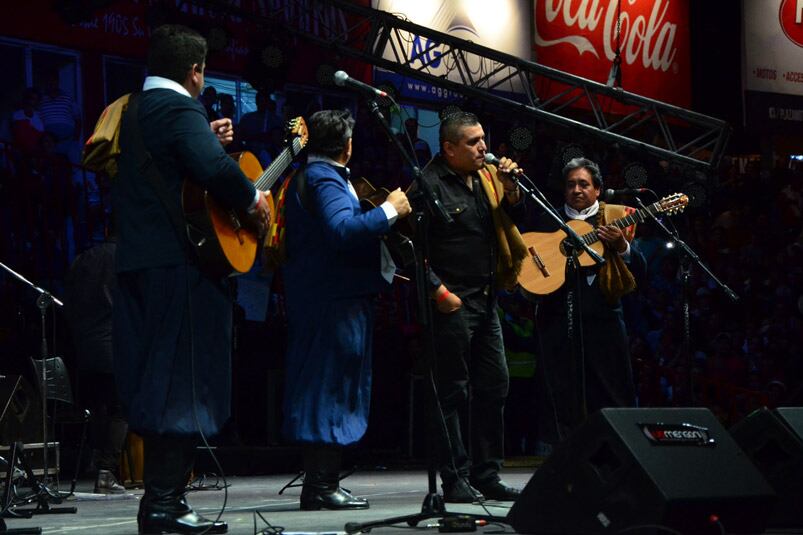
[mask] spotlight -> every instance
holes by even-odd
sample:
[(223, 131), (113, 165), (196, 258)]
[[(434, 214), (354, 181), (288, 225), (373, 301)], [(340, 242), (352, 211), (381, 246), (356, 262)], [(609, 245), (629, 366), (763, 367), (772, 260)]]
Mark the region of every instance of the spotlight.
[(668, 241), (665, 243), (665, 247), (668, 249), (674, 249), (675, 245), (676, 244), (672, 241)]
[(561, 163), (561, 167), (565, 166), (569, 161), (575, 158), (580, 158), (585, 157), (585, 151), (581, 145), (575, 144), (566, 144), (561, 151), (560, 161)]
[(440, 120), (444, 119), (448, 116), (452, 114), (457, 113), (462, 111), (458, 106), (449, 104), (440, 110), (439, 115)]
[(510, 131), (509, 139), (511, 146), (518, 151), (525, 151), (529, 149), (533, 142), (533, 132), (528, 128), (523, 126), (519, 126)]
[(333, 81), (333, 77), (335, 72), (335, 67), (327, 63), (319, 65), (316, 71), (316, 79), (319, 85), (324, 86), (330, 86), (334, 85)]
[(640, 188), (646, 185), (648, 178), (648, 171), (640, 162), (632, 162), (627, 164), (623, 170), (622, 175), (626, 184), (630, 188)]
[(261, 59), (264, 66), (270, 69), (274, 69), (280, 67), (284, 61), (284, 52), (279, 48), (273, 45), (269, 45), (262, 50)]

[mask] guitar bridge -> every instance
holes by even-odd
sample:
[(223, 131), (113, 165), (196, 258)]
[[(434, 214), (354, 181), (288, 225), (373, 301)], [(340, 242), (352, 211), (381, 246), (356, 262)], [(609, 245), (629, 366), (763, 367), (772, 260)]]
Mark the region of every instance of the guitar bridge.
[(233, 210), (229, 212), (229, 217), (232, 229), (236, 235), (240, 245), (244, 245), (244, 240), (241, 235), (241, 231), (243, 227), (237, 214)]
[(532, 260), (536, 266), (541, 272), (544, 277), (549, 277), (550, 273), (542, 259), (534, 247), (531, 246), (527, 248)]

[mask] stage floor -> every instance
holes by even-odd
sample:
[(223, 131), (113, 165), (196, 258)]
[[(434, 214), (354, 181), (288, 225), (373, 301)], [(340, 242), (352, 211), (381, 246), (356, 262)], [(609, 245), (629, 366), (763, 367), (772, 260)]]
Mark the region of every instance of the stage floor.
[[(258, 511), (274, 526), (282, 526), (285, 533), (343, 533), (346, 522), (366, 522), (420, 512), (427, 488), (426, 471), (378, 471), (356, 473), (344, 480), (343, 485), (359, 496), (366, 497), (372, 506), (366, 510), (341, 512), (325, 511), (308, 512), (299, 510), (300, 487), (287, 489), (281, 496), (277, 493), (294, 475), (229, 478), (228, 503), (222, 518), (229, 523), (229, 534), (254, 534), (254, 511)], [(71, 498), (62, 505), (75, 505), (79, 511), (75, 514), (38, 515), (31, 519), (6, 519), (8, 529), (39, 526), (44, 534), (65, 534), (69, 533), (114, 535), (133, 534), (137, 533), (136, 516), (143, 490), (132, 490), (127, 498), (101, 499), (86, 493), (91, 491), (91, 481), (80, 482), (77, 491), (77, 498)], [(206, 490), (189, 493), (188, 499), (195, 509), (207, 517), (214, 518), (222, 505), (224, 497), (223, 491)], [(504, 481), (523, 488), (532, 473), (532, 469), (510, 469), (503, 473)], [(485, 505), (492, 515), (504, 517), (512, 503), (488, 501)], [(486, 514), (480, 506), (447, 504), (448, 511)], [(401, 528), (383, 527), (373, 529), (371, 533), (384, 534), (405, 532)], [(257, 516), (257, 531), (267, 527)], [(500, 531), (500, 526), (489, 526), (480, 530)], [(436, 524), (438, 520), (431, 520), (418, 525)], [(506, 531), (512, 534), (512, 529), (508, 527)]]
[[(283, 527), (285, 535), (297, 533), (343, 533), (347, 522), (368, 522), (420, 512), (427, 485), (426, 473), (422, 471), (373, 471), (353, 474), (344, 481), (344, 486), (351, 489), (354, 494), (368, 498), (372, 507), (367, 510), (342, 512), (323, 511), (307, 512), (299, 510), (300, 487), (287, 489), (282, 496), (277, 492), (292, 478), (293, 474), (256, 477), (233, 477), (229, 479), (228, 505), (222, 518), (229, 523), (229, 534), (254, 534), (255, 511), (259, 511), (274, 527)], [(7, 528), (41, 527), (44, 534), (116, 535), (137, 534), (136, 517), (142, 490), (133, 490), (123, 497), (106, 498), (91, 494), (91, 481), (84, 481), (79, 484), (76, 498), (69, 499), (64, 505), (77, 506), (78, 514), (38, 515), (31, 519), (7, 519)], [(213, 519), (223, 504), (224, 494), (222, 489), (190, 492), (189, 500), (196, 510)], [(533, 468), (510, 468), (502, 473), (506, 482), (519, 487), (525, 486), (533, 472)], [(486, 506), (491, 515), (501, 517), (507, 514), (512, 502), (487, 501)], [(483, 515), (487, 513), (478, 505), (461, 505), (447, 504), (448, 511)], [(380, 527), (370, 530), (375, 534), (399, 534), (409, 530), (405, 523), (395, 527)], [(479, 533), (515, 533), (508, 525), (489, 525), (478, 529)], [(419, 523), (419, 528), (431, 527), (428, 531), (437, 533), (437, 519)], [(801, 530), (778, 530), (765, 533), (785, 534), (801, 533)], [(258, 516), (256, 533), (268, 527)], [(215, 484), (214, 480), (207, 479), (207, 484)]]

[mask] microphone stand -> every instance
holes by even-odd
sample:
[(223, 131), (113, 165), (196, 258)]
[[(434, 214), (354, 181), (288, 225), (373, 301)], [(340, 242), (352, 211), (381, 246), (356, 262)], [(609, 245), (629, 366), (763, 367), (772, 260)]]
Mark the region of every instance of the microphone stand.
[(49, 448), (47, 406), (47, 396), (48, 384), (47, 371), (48, 349), (46, 330), (46, 319), (47, 309), (52, 305), (64, 306), (63, 302), (46, 290), (39, 287), (0, 261), (0, 267), (17, 279), (29, 286), (39, 294), (36, 300), (36, 305), (40, 312), (41, 326), (41, 336), (40, 351), (41, 363), (40, 388), (42, 408), (43, 430), (43, 470), (42, 481), (35, 481), (31, 470), (25, 470), (35, 493), (23, 499), (25, 503), (37, 502), (37, 507), (32, 510), (20, 510), (32, 514), (72, 514), (77, 512), (77, 507), (54, 508), (50, 506), (50, 500), (57, 504), (61, 503), (64, 496), (60, 493), (49, 488), (47, 483), (48, 475), (48, 452)]
[[(574, 290), (567, 290), (566, 303), (567, 337), (571, 345), (572, 366), (576, 366), (575, 373), (577, 377), (576, 386), (578, 390), (576, 394), (577, 407), (573, 407), (572, 413), (576, 409), (579, 414), (572, 414), (575, 424), (586, 417), (585, 359), (580, 293), (581, 278), (578, 259), (582, 251), (586, 252), (598, 266), (604, 264), (605, 260), (588, 245), (580, 237), (563, 219), (529, 177), (524, 172), (510, 175), (521, 191), (538, 204), (558, 225), (567, 237), (562, 243), (567, 259), (565, 270), (565, 280), (574, 279)], [(563, 438), (560, 423), (556, 421), (556, 430), (559, 437)], [(522, 178), (528, 182), (529, 186), (522, 183)], [(577, 343), (573, 343), (576, 337)]]
[(682, 347), (686, 357), (688, 394), (690, 403), (694, 402), (695, 396), (693, 386), (693, 357), (691, 352), (690, 333), (690, 320), (689, 287), (692, 263), (704, 271), (734, 304), (739, 300), (738, 295), (716, 277), (710, 269), (703, 263), (699, 257), (679, 236), (677, 232), (669, 229), (653, 214), (648, 210), (638, 196), (633, 196), (643, 213), (647, 214), (662, 232), (667, 239), (678, 249), (684, 253), (680, 263), (682, 292), (682, 303), (681, 307), (683, 327), (682, 332)]
[[(416, 210), (413, 215), (416, 224), (415, 241), (419, 243), (415, 248), (415, 270), (416, 292), (418, 303), (418, 322), (426, 336), (424, 354), (436, 414), (440, 414), (441, 433), (445, 440), (449, 440), (436, 388), (433, 369), (435, 361), (434, 348), (435, 336), (428, 287), (428, 274), (427, 270), (429, 254), (428, 231), (429, 215), (433, 214), (440, 221), (447, 224), (452, 224), (453, 220), (434, 193), (428, 183), (423, 180), (421, 171), (416, 162), (392, 131), (375, 98), (368, 98), (367, 103), (371, 113), (393, 143), (396, 149), (410, 167), (418, 190), (410, 196), (416, 199), (423, 199), (424, 209)], [(405, 515), (367, 522), (349, 522), (345, 524), (345, 532), (349, 534), (370, 532), (374, 528), (404, 523), (412, 527), (427, 519), (470, 516), (473, 520), (481, 520), (498, 523), (505, 522), (504, 518), (499, 517), (447, 512), (443, 498), (437, 491), (436, 463), (434, 454), (430, 451), (428, 462), (428, 492), (424, 499), (420, 513)]]

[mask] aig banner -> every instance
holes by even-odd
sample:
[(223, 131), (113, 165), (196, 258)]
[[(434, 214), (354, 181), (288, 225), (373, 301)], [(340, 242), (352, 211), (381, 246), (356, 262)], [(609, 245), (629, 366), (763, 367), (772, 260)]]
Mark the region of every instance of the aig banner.
[[(529, 0), (372, 0), (372, 6), (379, 10), (402, 15), (413, 23), (513, 55), (530, 60), (529, 44), (530, 40)], [(432, 43), (422, 37), (409, 35), (403, 52), (412, 62), (411, 66), (415, 68), (425, 62), (430, 65), (426, 72), (436, 76), (447, 75), (450, 80), (460, 81), (460, 76), (447, 57), (441, 58), (442, 48), (439, 43)], [(434, 101), (447, 101), (455, 99), (457, 95), (437, 87), (387, 71), (376, 69), (375, 81), (389, 81), (399, 88), (401, 96)], [(499, 86), (501, 91), (518, 92), (522, 90), (516, 81)], [(483, 66), (478, 63), (469, 67), (476, 73), (482, 72)], [(392, 51), (386, 51), (386, 59), (395, 59)]]
[[(536, 62), (602, 83), (606, 84), (617, 47), (617, 32), (619, 36), (623, 88), (627, 91), (683, 107), (689, 107), (691, 103), (691, 78), (688, 0), (533, 0), (533, 45)], [(535, 87), (542, 98), (558, 92), (561, 88)], [(763, 0), (754, 3), (764, 5)]]
[(743, 84), (745, 92), (745, 117), (747, 125), (768, 128), (779, 128), (789, 131), (803, 131), (803, 0), (742, 0), (743, 22)]

